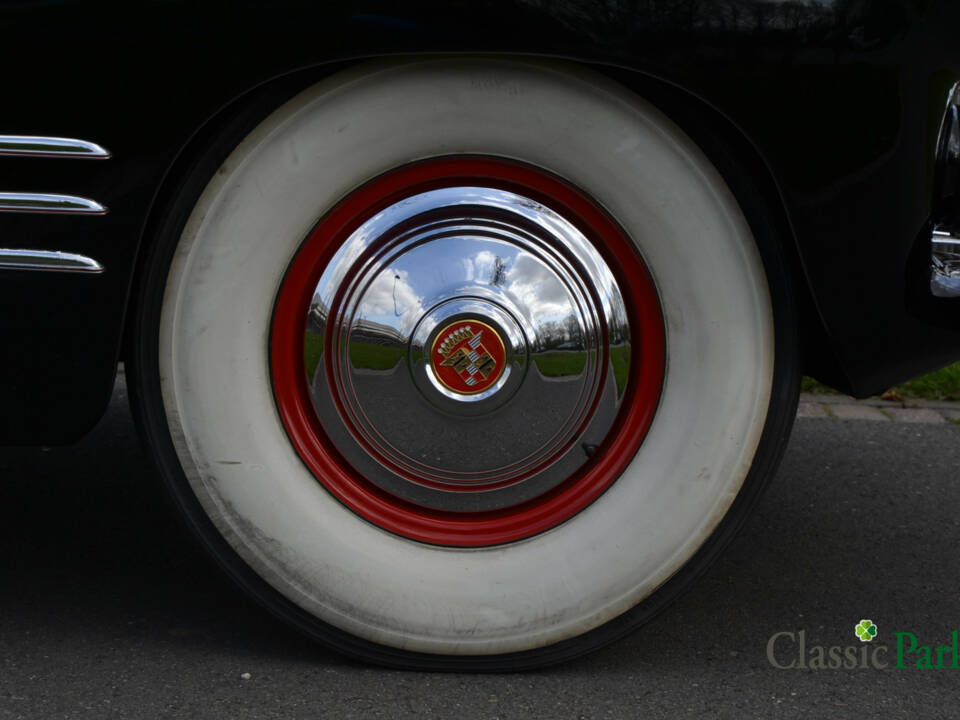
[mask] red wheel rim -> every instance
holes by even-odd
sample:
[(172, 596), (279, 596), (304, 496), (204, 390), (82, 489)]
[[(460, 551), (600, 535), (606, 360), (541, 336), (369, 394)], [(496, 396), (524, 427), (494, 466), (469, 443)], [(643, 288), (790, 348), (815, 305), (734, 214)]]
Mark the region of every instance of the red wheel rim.
[[(383, 174), (348, 195), (318, 223), (292, 261), (279, 292), (274, 312), (270, 352), (273, 387), (277, 406), (293, 447), (319, 482), (343, 504), (378, 527), (415, 540), (440, 545), (470, 547), (507, 543), (538, 534), (569, 520), (595, 500), (622, 474), (640, 447), (654, 417), (664, 374), (664, 329), (658, 296), (651, 278), (633, 243), (616, 223), (597, 203), (563, 180), (541, 170), (512, 161), (483, 157), (452, 157), (419, 162)], [(493, 188), (528, 198), (558, 214), (588, 238), (613, 273), (624, 301), (630, 333), (630, 375), (611, 429), (582, 466), (548, 491), (508, 507), (477, 511), (447, 510), (423, 505), (387, 491), (360, 473), (338, 448), (316, 414), (304, 362), (304, 328), (316, 285), (337, 251), (370, 218), (401, 201), (433, 190), (460, 187)], [(349, 420), (349, 410), (337, 408)], [(402, 476), (404, 468), (389, 468)], [(531, 474), (542, 470), (534, 465)]]

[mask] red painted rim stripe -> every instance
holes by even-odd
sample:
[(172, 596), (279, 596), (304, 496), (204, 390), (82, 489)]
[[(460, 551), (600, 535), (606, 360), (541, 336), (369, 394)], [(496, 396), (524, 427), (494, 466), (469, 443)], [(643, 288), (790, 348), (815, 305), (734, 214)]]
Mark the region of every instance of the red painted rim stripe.
[[(596, 203), (559, 178), (530, 166), (495, 158), (466, 156), (423, 161), (386, 173), (351, 193), (325, 216), (307, 238), (288, 269), (277, 300), (271, 335), (271, 370), (277, 407), (292, 444), (313, 475), (338, 499), (365, 519), (391, 532), (423, 542), (453, 546), (483, 546), (511, 542), (543, 532), (571, 518), (595, 500), (621, 475), (639, 448), (655, 414), (663, 378), (665, 343), (660, 302), (651, 278), (633, 243), (613, 220)], [(618, 417), (607, 439), (580, 471), (547, 493), (518, 505), (497, 511), (466, 513), (428, 509), (389, 494), (359, 475), (340, 454), (323, 429), (313, 409), (303, 363), (303, 338), (307, 312), (314, 288), (329, 260), (351, 233), (374, 214), (404, 198), (430, 190), (453, 186), (485, 186), (511, 191), (543, 203), (579, 228), (596, 246), (614, 272), (627, 305), (631, 334), (631, 375)]]

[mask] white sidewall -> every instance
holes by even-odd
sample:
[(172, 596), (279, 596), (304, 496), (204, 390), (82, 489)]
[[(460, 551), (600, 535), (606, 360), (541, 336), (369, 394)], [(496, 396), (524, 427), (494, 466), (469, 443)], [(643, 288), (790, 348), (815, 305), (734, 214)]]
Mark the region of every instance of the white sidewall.
[[(162, 396), (177, 452), (194, 492), (220, 532), (251, 567), (290, 600), (324, 621), (370, 641), (408, 650), (450, 654), (493, 654), (530, 649), (573, 637), (614, 618), (644, 599), (681, 567), (711, 534), (740, 489), (756, 451), (769, 403), (774, 363), (773, 324), (764, 269), (749, 229), (729, 190), (701, 152), (659, 112), (621, 88), (574, 68), (515, 60), (432, 59), (365, 66), (319, 83), (277, 110), (239, 145), (208, 185), (188, 221), (172, 263), (164, 297), (159, 340)], [(645, 441), (624, 474), (593, 504), (554, 530), (507, 546), (465, 550), (429, 546), (397, 537), (362, 520), (330, 495), (305, 467), (285, 434), (272, 394), (268, 352), (272, 309), (288, 263), (319, 218), (353, 188), (387, 170), (422, 157), (475, 152), (518, 159), (554, 172), (586, 191), (610, 212), (636, 242), (659, 291), (666, 325), (667, 367), (660, 404)]]

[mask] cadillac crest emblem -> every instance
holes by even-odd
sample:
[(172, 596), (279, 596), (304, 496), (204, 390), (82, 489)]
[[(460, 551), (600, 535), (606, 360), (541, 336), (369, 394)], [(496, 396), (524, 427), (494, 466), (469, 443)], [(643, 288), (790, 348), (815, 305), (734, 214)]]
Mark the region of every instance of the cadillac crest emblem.
[(431, 364), (435, 375), (446, 388), (461, 394), (476, 394), (493, 386), (500, 377), (505, 366), (506, 354), (502, 339), (491, 326), (476, 320), (460, 320), (446, 326), (436, 335), (431, 353)]

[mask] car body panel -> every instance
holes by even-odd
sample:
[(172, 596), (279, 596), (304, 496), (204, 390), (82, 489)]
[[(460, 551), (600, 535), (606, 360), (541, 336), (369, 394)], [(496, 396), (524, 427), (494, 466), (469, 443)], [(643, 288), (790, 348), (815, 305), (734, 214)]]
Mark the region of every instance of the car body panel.
[(98, 276), (0, 270), (0, 322), (5, 340), (0, 356), (0, 443), (52, 443), (75, 440), (94, 424), (106, 407), (120, 351), (137, 263), (163, 201), (207, 133), (258, 93), (274, 91), (281, 100), (325, 73), (363, 59), (425, 53), (517, 53), (584, 63), (622, 79), (663, 83), (725, 120), (765, 162), (791, 227), (829, 361), (822, 373), (846, 391), (862, 396), (960, 357), (960, 332), (933, 325), (907, 308), (907, 258), (929, 229), (936, 138), (947, 95), (960, 73), (960, 47), (950, 37), (960, 18), (960, 7), (948, 0), (825, 0), (817, 4), (753, 0), (632, 2), (521, 0), (387, 3), (382, 2), (100, 3), (23, 1), (0, 11), (0, 44), (6, 70), (0, 133), (75, 137), (102, 144), (113, 156), (105, 161), (0, 156), (0, 191), (66, 193), (91, 198), (110, 210), (98, 218), (0, 212), (0, 246), (70, 252), (90, 256), (106, 268)]

